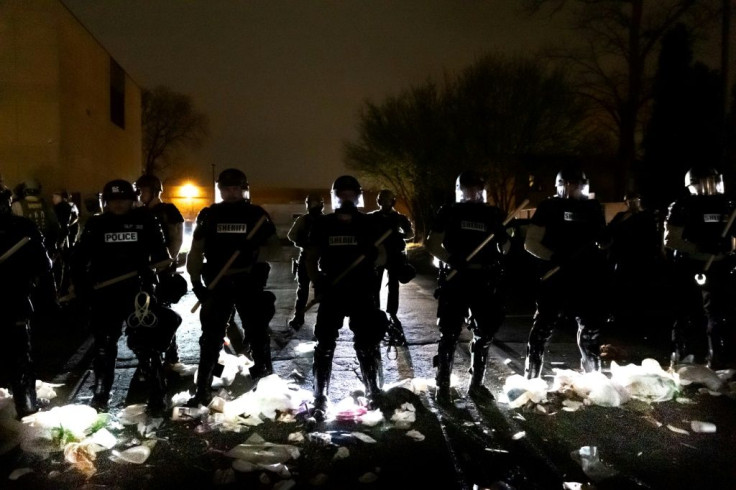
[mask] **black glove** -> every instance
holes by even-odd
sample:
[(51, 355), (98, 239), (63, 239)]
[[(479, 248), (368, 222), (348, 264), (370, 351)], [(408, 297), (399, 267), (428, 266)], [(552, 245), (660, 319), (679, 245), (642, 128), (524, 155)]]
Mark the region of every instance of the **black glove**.
[(365, 257), (365, 262), (369, 264), (373, 264), (377, 260), (379, 253), (378, 247), (371, 246), (363, 249), (362, 253)]
[(557, 267), (563, 268), (568, 266), (571, 264), (572, 260), (569, 254), (563, 253), (553, 253), (550, 259), (551, 264)]
[(732, 241), (731, 237), (718, 237), (717, 239), (704, 244), (698, 245), (698, 251), (704, 253), (716, 255), (732, 252)]
[(195, 282), (192, 286), (193, 291), (198, 300), (202, 303), (206, 302), (209, 298), (212, 292), (200, 282)]
[(464, 258), (456, 255), (452, 255), (448, 258), (447, 262), (451, 267), (453, 269), (459, 272), (467, 268), (468, 264), (467, 260)]

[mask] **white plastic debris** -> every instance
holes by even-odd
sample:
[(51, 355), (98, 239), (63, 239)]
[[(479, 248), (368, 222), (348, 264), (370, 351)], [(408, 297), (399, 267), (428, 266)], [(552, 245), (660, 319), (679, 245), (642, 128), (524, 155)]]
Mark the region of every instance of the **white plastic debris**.
[(673, 399), (679, 390), (677, 379), (670, 373), (663, 370), (659, 363), (653, 359), (644, 359), (640, 366), (633, 364), (622, 366), (613, 361), (611, 363), (611, 378), (613, 382), (625, 388), (631, 397), (645, 401), (658, 402), (667, 401)]
[(305, 356), (314, 354), (314, 349), (316, 345), (316, 341), (311, 341), (307, 342), (301, 342), (295, 346), (294, 351), (297, 356)]
[(260, 379), (257, 385), (257, 389), (249, 391), (231, 401), (227, 401), (223, 407), (222, 413), (228, 418), (233, 418), (238, 416), (258, 418), (262, 416), (271, 420), (275, 419), (278, 413), (289, 412), (296, 413), (303, 403), (313, 400), (312, 393), (295, 385), (292, 380), (281, 379), (276, 373)]
[(516, 374), (507, 378), (502, 389), (508, 402), (510, 408), (518, 408), (530, 401), (537, 404), (545, 401), (548, 387), (547, 382), (540, 378), (528, 379), (520, 375)]
[(694, 365), (681, 366), (677, 371), (681, 385), (687, 385), (692, 383), (705, 385), (709, 389), (716, 391), (722, 388), (725, 382), (718, 376), (716, 372), (703, 365), (692, 364)]
[(405, 403), (399, 408), (395, 409), (391, 417), (391, 422), (393, 422), (397, 428), (402, 429), (402, 428), (407, 429), (416, 421), (416, 410), (414, 406), (410, 403)]
[(200, 418), (209, 414), (209, 409), (206, 407), (197, 407), (176, 406), (172, 408), (171, 421), (190, 421), (200, 419)]
[(97, 424), (103, 415), (99, 415), (95, 409), (86, 405), (66, 405), (55, 407), (48, 411), (41, 411), (23, 418), (20, 435), (21, 448), (25, 451), (46, 456), (49, 452), (62, 450), (65, 442), (82, 441), (87, 435), (87, 431)]
[(118, 463), (123, 462), (134, 464), (142, 464), (147, 460), (151, 453), (151, 448), (146, 445), (142, 445), (138, 446), (135, 446), (122, 451), (113, 450), (110, 459), (114, 462)]
[(339, 460), (348, 458), (350, 455), (349, 449), (343, 446), (339, 446), (337, 450), (333, 457), (333, 460)]
[(257, 464), (266, 464), (285, 463), (290, 460), (299, 458), (300, 454), (299, 449), (294, 446), (282, 444), (274, 444), (266, 442), (262, 444), (252, 444), (244, 443), (236, 446), (225, 453), (226, 456), (251, 462)]
[(368, 472), (361, 475), (358, 479), (358, 481), (365, 484), (372, 483), (378, 480), (378, 476), (374, 473), (372, 472)]
[(696, 420), (692, 420), (690, 424), (692, 432), (701, 433), (716, 433), (717, 429), (715, 424), (708, 422)]
[(41, 380), (36, 380), (35, 383), (36, 394), (38, 399), (51, 400), (57, 397), (57, 392), (53, 389), (63, 386), (63, 383), (48, 383)]
[(360, 423), (367, 426), (372, 427), (378, 425), (384, 421), (384, 417), (382, 412), (379, 408), (375, 410), (369, 410), (363, 415), (359, 419)]
[(88, 441), (80, 442), (71, 442), (66, 445), (63, 452), (65, 461), (71, 464), (88, 478), (95, 474), (97, 470), (93, 463), (96, 459), (96, 453), (104, 448)]
[(526, 432), (524, 431), (519, 431), (512, 436), (512, 440), (518, 440), (523, 438), (526, 436)]
[(299, 443), (304, 441), (304, 434), (300, 432), (293, 432), (295, 433), (290, 433), (287, 438), (288, 442)]
[(25, 467), (27, 468), (19, 468), (12, 471), (8, 477), (8, 479), (14, 481), (29, 473), (31, 473), (34, 471), (30, 468)]
[(680, 434), (685, 435), (689, 435), (689, 432), (685, 430), (674, 426), (669, 424), (666, 425), (666, 427), (671, 431)]
[(368, 435), (361, 432), (359, 432), (355, 431), (350, 433), (357, 439), (363, 442), (368, 443), (374, 443), (378, 442), (375, 439)]
[(618, 472), (601, 461), (599, 455), (597, 446), (583, 446), (577, 451), (572, 452), (571, 457), (580, 464), (583, 471), (586, 475), (594, 481), (600, 481), (615, 476)]
[(142, 422), (145, 422), (147, 418), (146, 409), (146, 404), (133, 404), (125, 407), (118, 415), (118, 420), (124, 425), (137, 425)]
[(102, 447), (106, 449), (111, 449), (115, 446), (117, 442), (117, 438), (105, 428), (101, 428), (93, 434), (88, 438), (89, 442), (93, 443)]
[(583, 402), (569, 399), (566, 399), (561, 402), (563, 406), (562, 410), (570, 412), (573, 412), (578, 410), (584, 406)]
[(420, 432), (416, 430), (410, 430), (406, 432), (406, 435), (412, 439), (419, 442), (425, 440), (425, 436)]

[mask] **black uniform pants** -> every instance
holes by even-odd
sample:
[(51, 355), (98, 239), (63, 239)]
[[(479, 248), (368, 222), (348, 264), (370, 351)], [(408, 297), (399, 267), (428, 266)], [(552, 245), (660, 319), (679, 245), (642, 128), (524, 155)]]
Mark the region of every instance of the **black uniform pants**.
[(608, 277), (604, 268), (591, 266), (582, 273), (580, 269), (570, 270), (562, 269), (554, 275), (538, 284), (536, 308), (532, 327), (528, 337), (527, 356), (539, 361), (541, 366), (541, 359), (556, 327), (563, 322), (574, 319), (577, 324), (577, 342), (581, 355), (583, 367), (587, 371), (598, 369), (600, 356), (600, 334), (608, 315), (609, 307), (607, 299), (609, 290)]
[(326, 293), (319, 306), (314, 333), (320, 348), (327, 350), (334, 350), (340, 330), (346, 317), (349, 317), (349, 327), (354, 334), (354, 345), (358, 348), (368, 348), (379, 345), (385, 335), (388, 324), (385, 314), (376, 307), (369, 284), (357, 290), (347, 285), (341, 285), (341, 287), (335, 288)]
[(300, 254), (297, 263), (297, 286), (295, 306), (295, 310), (298, 312), (303, 311), (308, 301), (310, 285), (311, 283), (308, 271), (307, 261), (304, 254)]
[(35, 394), (35, 373), (33, 368), (29, 319), (27, 315), (20, 315), (12, 310), (6, 311), (0, 317), (0, 329), (3, 333), (4, 340), (0, 349), (0, 381), (3, 386), (9, 386), (13, 392), (16, 407), (20, 404), (27, 391), (33, 390)]
[[(202, 332), (200, 339), (201, 359), (212, 359), (216, 363), (226, 335), (228, 322), (234, 306), (242, 322), (245, 336), (249, 341), (255, 356), (259, 355), (270, 348), (269, 323), (275, 313), (275, 296), (269, 291), (265, 291), (261, 282), (246, 272), (231, 276), (225, 276), (214, 289), (209, 299), (203, 303), (200, 313)], [(257, 365), (259, 359), (254, 359)]]
[[(703, 271), (704, 265), (701, 261), (682, 261), (674, 265), (674, 277), (677, 287), (672, 288), (675, 295), (673, 303), (677, 310), (677, 317), (673, 326), (672, 337), (674, 350), (680, 358), (690, 354), (694, 355), (696, 362), (702, 363), (707, 356), (734, 357), (733, 339), (736, 328), (733, 324), (736, 319), (736, 288), (730, 274), (732, 264), (715, 261), (704, 275), (705, 282), (700, 286), (694, 278)], [(714, 353), (708, 344), (708, 340), (717, 349)]]
[(455, 343), (459, 337), (463, 326), (468, 323), (472, 331), (476, 343), (489, 346), (505, 317), (502, 294), (497, 278), (486, 271), (476, 271), (468, 270), (457, 274), (450, 280), (441, 286), (438, 301), (437, 317), (441, 338), (440, 343), (447, 342)]

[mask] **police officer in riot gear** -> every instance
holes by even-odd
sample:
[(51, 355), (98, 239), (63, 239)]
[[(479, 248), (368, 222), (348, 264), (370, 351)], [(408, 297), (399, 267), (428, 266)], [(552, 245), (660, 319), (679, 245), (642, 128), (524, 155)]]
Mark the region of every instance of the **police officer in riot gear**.
[[(503, 226), (504, 214), (498, 207), (486, 203), (486, 180), (476, 171), (468, 170), (459, 174), (456, 180), (456, 202), (442, 206), (434, 219), (426, 244), (429, 252), (444, 264), (439, 280), (437, 313), (440, 338), (434, 364), (436, 368), (437, 401), (443, 405), (451, 402), (451, 379), (455, 350), (463, 325), (467, 324), (473, 334), (470, 349), (471, 355), (469, 395), (479, 400), (490, 401), (494, 397), (484, 384), (488, 352), (494, 336), (502, 324), (505, 314), (502, 299), (502, 257), (510, 249), (510, 241)], [(468, 261), (474, 250), (492, 234), (494, 238)]]
[(288, 325), (296, 330), (304, 326), (304, 311), (309, 295), (310, 277), (317, 277), (317, 270), (307, 271), (308, 266), (316, 267), (316, 261), (311, 258), (316, 252), (315, 248), (309, 241), (309, 235), (315, 221), (323, 214), (324, 202), (321, 196), (317, 194), (309, 194), (305, 200), (307, 213), (297, 218), (287, 234), (287, 238), (300, 250), (296, 269), (297, 289), (293, 315)]
[[(183, 229), (184, 219), (180, 211), (173, 203), (165, 202), (161, 199), (163, 188), (161, 180), (155, 175), (145, 174), (137, 179), (136, 186), (140, 193), (140, 202), (151, 210), (161, 224), (167, 249), (172, 259), (177, 259), (183, 242)], [(186, 280), (180, 275), (176, 274), (177, 263), (173, 262), (171, 266), (160, 272), (158, 279), (157, 296), (160, 302), (167, 306), (178, 301), (187, 290)], [(179, 362), (178, 345), (174, 337), (164, 356), (165, 364), (169, 367)]]
[(401, 323), (397, 316), (399, 304), (399, 282), (406, 283), (412, 277), (413, 267), (409, 264), (405, 251), (406, 246), (405, 241), (413, 238), (414, 234), (413, 228), (410, 220), (394, 208), (396, 201), (396, 196), (391, 190), (383, 189), (379, 193), (376, 199), (379, 209), (368, 214), (378, 219), (379, 227), (385, 230), (392, 230), (392, 234), (384, 241), (386, 252), (386, 262), (385, 267), (378, 267), (375, 288), (376, 301), (380, 308), (380, 289), (383, 281), (384, 271), (387, 271), (387, 282), (388, 292), (386, 310), (395, 326), (401, 329)]
[[(736, 202), (724, 195), (722, 175), (711, 167), (694, 167), (685, 175), (685, 184), (690, 194), (675, 201), (670, 205), (665, 223), (664, 246), (670, 250), (676, 286), (672, 290), (678, 295), (673, 302), (678, 310), (672, 333), (673, 346), (672, 363), (684, 361), (691, 354), (695, 362), (706, 362), (715, 370), (733, 362), (736, 347), (734, 343), (733, 322), (736, 317), (733, 304), (736, 290), (729, 276), (732, 267), (733, 238), (736, 234), (734, 226), (728, 226), (729, 219), (736, 208)], [(704, 319), (706, 324), (706, 336), (702, 336)], [(704, 344), (707, 337), (707, 349)]]
[[(168, 268), (170, 261), (160, 224), (147, 208), (133, 206), (139, 196), (133, 185), (125, 180), (114, 180), (106, 183), (103, 189), (104, 213), (89, 217), (72, 258), (71, 274), (75, 295), (90, 305), (90, 322), (94, 339), (95, 357), (93, 361), (94, 379), (92, 406), (100, 411), (106, 409), (113, 384), (118, 342), (125, 324), (129, 344), (136, 355), (149, 385), (148, 409), (153, 413), (159, 413), (166, 408), (166, 385), (162, 367), (161, 356), (174, 334), (178, 315), (155, 304), (155, 274), (152, 268), (155, 263)], [(155, 332), (164, 336), (163, 340), (151, 338), (151, 343), (137, 342), (143, 336), (130, 330), (151, 328), (167, 326)], [(157, 322), (159, 318), (173, 316), (174, 320)], [(136, 342), (131, 346), (131, 335)], [(112, 281), (127, 276), (124, 280)]]
[[(9, 385), (12, 392), (17, 415), (19, 419), (38, 411), (31, 346), (30, 320), (34, 309), (44, 308), (50, 305), (53, 310), (56, 306), (56, 292), (51, 269), (51, 262), (45, 249), (40, 231), (30, 219), (13, 215), (11, 211), (12, 192), (6, 188), (0, 190), (0, 275), (7, 280), (0, 281), (0, 297), (2, 297), (3, 311), (0, 317), (0, 329), (3, 333), (3, 342), (0, 348), (0, 371), (4, 387)], [(34, 289), (38, 291), (31, 302), (31, 294)]]
[(349, 175), (342, 175), (334, 181), (331, 192), (333, 212), (318, 219), (313, 226), (310, 239), (318, 253), (311, 259), (319, 264), (320, 277), (316, 278), (321, 284), (317, 289), (322, 293), (314, 332), (317, 342), (315, 349), (313, 366), (314, 384), (314, 405), (312, 413), (317, 421), (324, 420), (329, 403), (328, 391), (336, 342), (345, 317), (351, 318), (349, 325), (354, 335), (354, 345), (367, 396), (374, 407), (380, 406), (382, 368), (380, 346), (388, 323), (385, 314), (378, 309), (373, 299), (373, 286), (375, 279), (375, 263), (379, 255), (375, 244), (378, 240), (378, 231), (372, 218), (358, 209), (362, 204), (362, 189), (357, 179)]
[(28, 179), (22, 184), (18, 200), (12, 203), (12, 210), (14, 214), (31, 219), (37, 226), (41, 232), (44, 238), (44, 243), (48, 253), (54, 258), (57, 251), (61, 228), (58, 221), (54, 210), (41, 195), (41, 184), (35, 179)]
[(557, 194), (542, 200), (531, 219), (524, 246), (527, 251), (542, 261), (543, 268), (547, 270), (538, 283), (536, 311), (528, 340), (526, 356), (525, 377), (529, 379), (541, 376), (544, 354), (557, 322), (573, 319), (578, 323), (577, 339), (581, 357), (581, 367), (586, 372), (599, 371), (601, 367), (600, 354), (600, 332), (607, 317), (606, 290), (609, 280), (606, 258), (599, 245), (604, 239), (605, 217), (601, 202), (588, 196), (589, 182), (584, 172), (576, 166), (569, 166), (558, 172), (556, 180)]
[(609, 245), (607, 249), (609, 263), (613, 276), (613, 299), (612, 314), (617, 330), (642, 331), (647, 325), (647, 313), (651, 311), (653, 301), (652, 288), (656, 288), (655, 278), (662, 277), (663, 265), (662, 234), (658, 214), (645, 207), (642, 203), (641, 195), (635, 191), (628, 191), (624, 196), (626, 210), (617, 213), (608, 224), (606, 230)]
[[(200, 356), (195, 395), (188, 402), (189, 406), (206, 405), (211, 401), (211, 386), (226, 333), (226, 329), (234, 305), (243, 323), (243, 327), (250, 342), (254, 364), (250, 369), (251, 377), (256, 380), (273, 372), (270, 348), (269, 323), (275, 313), (275, 294), (265, 290), (270, 267), (266, 260), (273, 260), (280, 249), (275, 227), (266, 211), (249, 201), (249, 186), (245, 173), (231, 167), (220, 173), (216, 182), (223, 200), (200, 211), (187, 260), (187, 269), (191, 277), (193, 290), (202, 305), (200, 316), (202, 331), (200, 339)], [(213, 289), (208, 288), (233, 255), (235, 260)]]

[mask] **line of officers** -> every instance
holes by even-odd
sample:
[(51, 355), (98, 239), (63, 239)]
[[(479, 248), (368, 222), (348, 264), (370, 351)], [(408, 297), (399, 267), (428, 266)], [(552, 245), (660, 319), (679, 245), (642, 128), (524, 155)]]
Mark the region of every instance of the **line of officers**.
[[(126, 180), (108, 181), (103, 190), (104, 212), (89, 218), (70, 257), (71, 294), (89, 307), (89, 319), (95, 343), (93, 406), (105, 411), (113, 384), (118, 341), (124, 330), (149, 386), (148, 410), (162, 414), (167, 406), (165, 364), (178, 362), (175, 334), (182, 318), (170, 308), (189, 288), (176, 270), (183, 218), (172, 204), (154, 211), (150, 203), (160, 204), (161, 180), (149, 177), (138, 180), (138, 189), (150, 194), (147, 206), (138, 206), (139, 190)], [(303, 326), (310, 281), (318, 308), (314, 332), (317, 342), (313, 361), (314, 401), (309, 414), (319, 421), (326, 417), (333, 356), (340, 330), (348, 317), (368, 406), (381, 408), (382, 364), (380, 346), (391, 326), (399, 326), (397, 287), (385, 313), (380, 307), (378, 290), (385, 268), (400, 282), (409, 282), (415, 273), (405, 256), (404, 241), (412, 236), (411, 223), (393, 209), (394, 195), (379, 195), (380, 210), (369, 215), (361, 211), (363, 190), (354, 176), (338, 177), (331, 186), (332, 212), (323, 215), (321, 198), (307, 197), (309, 228), (306, 234), (297, 221), (288, 236), (300, 248), (297, 297), (291, 327)], [(629, 209), (607, 224), (601, 203), (589, 196), (589, 181), (580, 167), (568, 167), (557, 174), (556, 194), (540, 202), (527, 229), (523, 247), (546, 273), (535, 282), (536, 310), (527, 345), (525, 375), (530, 378), (541, 376), (544, 354), (555, 327), (563, 321), (577, 321), (582, 370), (590, 372), (601, 369), (600, 336), (610, 312), (610, 286), (635, 288), (656, 263), (657, 250), (663, 250), (655, 219), (648, 219), (637, 196), (630, 196)], [(220, 173), (216, 182), (223, 201), (199, 211), (186, 266), (201, 309), (200, 357), (195, 391), (188, 405), (207, 405), (212, 399), (212, 382), (233, 310), (240, 316), (254, 363), (249, 372), (255, 380), (272, 373), (269, 324), (275, 313), (275, 295), (267, 289), (270, 263), (279, 257), (280, 243), (267, 211), (250, 201), (248, 180), (242, 171), (230, 168)], [(484, 382), (489, 346), (504, 320), (508, 289), (505, 272), (514, 247), (505, 212), (487, 203), (485, 178), (475, 171), (465, 171), (455, 179), (456, 200), (439, 208), (425, 242), (427, 250), (442, 263), (437, 287), (439, 340), (435, 364), (438, 403), (451, 403), (453, 395), (450, 384), (455, 350), (463, 327), (472, 330), (469, 396), (486, 401), (494, 399)], [(684, 179), (689, 193), (670, 205), (662, 240), (677, 283), (677, 318), (673, 330), (673, 362), (683, 362), (690, 355), (714, 368), (733, 362), (733, 282), (730, 277), (735, 203), (724, 195), (721, 175), (712, 168), (693, 168)], [(31, 221), (11, 214), (9, 193), (4, 190), (0, 202), (0, 269), (17, 280), (0, 284), (6, 309), (0, 320), (11, 341), (4, 344), (3, 371), (12, 390), (19, 417), (37, 411), (30, 341), (30, 320), (34, 309), (59, 308), (49, 260), (40, 232)], [(640, 302), (648, 292), (640, 287), (633, 299)]]

